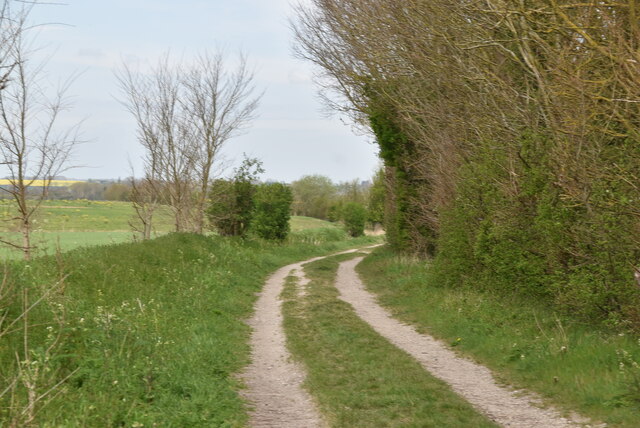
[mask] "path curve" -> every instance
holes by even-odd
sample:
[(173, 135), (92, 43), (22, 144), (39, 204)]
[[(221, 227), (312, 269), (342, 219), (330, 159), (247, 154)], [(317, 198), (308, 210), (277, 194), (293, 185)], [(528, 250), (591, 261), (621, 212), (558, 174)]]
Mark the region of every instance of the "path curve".
[[(249, 323), (253, 330), (250, 342), (251, 348), (251, 363), (240, 376), (248, 388), (241, 393), (253, 407), (250, 413), (250, 427), (309, 428), (323, 427), (326, 425), (309, 394), (301, 386), (305, 378), (305, 372), (302, 366), (292, 361), (286, 346), (286, 339), (283, 327), (282, 302), (280, 298), (286, 279), (290, 275), (295, 275), (302, 286), (307, 282), (301, 266), (330, 256), (314, 258), (280, 268), (267, 280), (256, 304), (254, 314)], [(356, 252), (357, 248), (337, 254)]]
[(336, 281), (336, 286), (340, 293), (340, 298), (351, 305), (359, 317), (372, 326), (374, 330), (398, 347), (412, 356), (427, 370), (434, 376), (448, 383), (456, 393), (463, 397), (477, 409), (495, 422), (505, 427), (529, 428), (534, 427), (557, 428), (579, 426), (583, 425), (564, 418), (555, 410), (535, 407), (540, 402), (531, 395), (522, 395), (522, 391), (513, 391), (498, 385), (487, 368), (471, 361), (459, 357), (442, 343), (428, 335), (418, 333), (413, 327), (395, 320), (388, 311), (378, 304), (374, 295), (367, 291), (354, 268), (364, 257), (359, 257), (340, 264)]

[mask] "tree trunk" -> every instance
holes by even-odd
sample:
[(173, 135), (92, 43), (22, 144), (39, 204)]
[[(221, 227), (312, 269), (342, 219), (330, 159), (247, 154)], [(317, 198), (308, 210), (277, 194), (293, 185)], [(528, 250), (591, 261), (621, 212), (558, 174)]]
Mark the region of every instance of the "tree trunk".
[(24, 259), (28, 261), (31, 260), (31, 248), (30, 231), (30, 227), (29, 218), (24, 218), (21, 224), (22, 240), (23, 241), (22, 246), (23, 255)]

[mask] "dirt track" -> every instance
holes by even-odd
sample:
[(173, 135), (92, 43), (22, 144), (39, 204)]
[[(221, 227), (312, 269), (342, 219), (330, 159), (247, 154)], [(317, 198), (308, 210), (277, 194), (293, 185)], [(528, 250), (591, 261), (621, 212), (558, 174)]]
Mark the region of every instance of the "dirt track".
[(430, 336), (418, 333), (413, 327), (403, 324), (392, 318), (389, 312), (378, 304), (374, 296), (366, 290), (354, 268), (363, 258), (359, 257), (342, 263), (339, 268), (336, 284), (342, 300), (352, 305), (357, 315), (370, 325), (382, 336), (420, 362), (423, 367), (433, 375), (449, 384), (455, 392), (471, 403), (474, 407), (497, 423), (505, 427), (520, 427), (524, 428), (539, 427), (549, 428), (581, 426), (562, 417), (555, 410), (536, 407), (538, 400), (497, 385), (488, 369), (483, 366), (459, 357), (444, 345)]
[[(297, 277), (299, 286), (303, 286), (307, 281), (303, 273), (303, 265), (325, 257), (317, 257), (306, 261), (286, 266), (275, 272), (267, 281), (256, 304), (254, 314), (249, 323), (253, 330), (250, 344), (252, 348), (252, 362), (241, 376), (248, 389), (242, 394), (253, 407), (250, 415), (250, 423), (252, 427), (312, 428), (326, 426), (311, 397), (301, 386), (305, 376), (304, 368), (292, 361), (286, 346), (280, 297), (287, 277), (293, 274)], [(343, 253), (355, 252), (357, 250), (348, 250)]]
[(267, 281), (256, 305), (255, 312), (250, 322), (254, 330), (251, 338), (252, 354), (252, 363), (242, 376), (248, 388), (244, 394), (245, 398), (255, 407), (250, 414), (252, 427), (279, 427), (286, 428), (319, 427), (323, 426), (321, 417), (309, 395), (301, 387), (305, 375), (303, 368), (291, 361), (286, 346), (286, 341), (282, 324), (281, 301), (279, 297), (286, 279), (293, 271), (302, 272), (301, 263), (283, 267), (274, 273)]

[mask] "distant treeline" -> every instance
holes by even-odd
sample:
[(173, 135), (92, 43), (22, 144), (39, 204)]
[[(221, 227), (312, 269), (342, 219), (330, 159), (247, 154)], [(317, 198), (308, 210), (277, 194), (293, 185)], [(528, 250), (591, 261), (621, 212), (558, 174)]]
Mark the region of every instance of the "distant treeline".
[[(124, 201), (129, 201), (132, 188), (130, 182), (114, 181), (74, 181), (70, 185), (68, 181), (62, 182), (58, 180), (52, 182), (47, 191), (47, 199), (58, 200), (80, 199), (93, 200)], [(41, 186), (36, 181), (28, 191), (38, 195), (41, 191)], [(0, 198), (11, 198), (8, 194), (4, 192), (0, 192)]]
[(385, 167), (387, 198), (385, 221), (388, 241), (396, 250), (434, 257), (433, 273), (442, 285), (482, 287), (488, 290), (539, 297), (575, 314), (621, 328), (640, 328), (640, 3), (633, 1), (548, 1), (508, 2), (488, 0), (469, 2), (406, 0), (395, 2), (379, 0), (315, 0), (300, 10), (295, 27), (299, 55), (317, 64), (324, 73), (324, 91), (331, 104), (374, 132)]

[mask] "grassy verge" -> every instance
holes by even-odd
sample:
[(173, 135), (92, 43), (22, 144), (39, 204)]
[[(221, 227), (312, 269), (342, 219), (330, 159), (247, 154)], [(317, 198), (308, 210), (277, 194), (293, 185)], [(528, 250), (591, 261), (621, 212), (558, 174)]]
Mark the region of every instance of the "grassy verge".
[(296, 358), (304, 362), (308, 372), (306, 386), (317, 398), (331, 426), (342, 427), (410, 426), (421, 427), (458, 427), (465, 426), (482, 427), (495, 426), (472, 409), (470, 405), (456, 395), (442, 382), (428, 375), (417, 362), (382, 338), (354, 314), (350, 306), (338, 299), (338, 293), (333, 284), (339, 261), (349, 258), (354, 255), (345, 255), (330, 258), (308, 265), (305, 269), (307, 275), (312, 281), (307, 287), (307, 293), (304, 298), (298, 297), (294, 282), (290, 281), (283, 294), (285, 301), (284, 305), (285, 325), (289, 346)]
[(440, 287), (431, 281), (428, 263), (396, 257), (386, 249), (377, 251), (360, 264), (358, 269), (369, 288), (380, 296), (381, 303), (391, 309), (400, 319), (413, 324), (455, 346), (460, 351), (492, 369), (503, 381), (541, 393), (552, 402), (617, 427), (638, 427), (640, 406), (640, 339), (626, 334), (603, 331), (555, 313), (546, 305), (513, 297), (498, 296), (469, 289), (455, 289)]
[[(40, 295), (45, 297), (28, 316), (28, 352), (24, 352), (23, 319), (3, 334), (8, 323), (0, 326), (0, 385), (14, 385), (0, 397), (0, 426), (25, 425), (26, 414), (33, 413), (38, 426), (70, 426), (182, 427), (241, 426), (246, 422), (246, 410), (237, 393), (240, 386), (234, 376), (248, 361), (249, 351), (247, 344), (249, 329), (245, 324), (265, 277), (280, 265), (372, 241), (368, 239), (327, 242), (319, 246), (304, 244), (281, 245), (192, 235), (170, 234), (148, 242), (72, 250), (58, 258), (46, 257), (28, 264), (16, 263), (10, 266), (7, 275), (14, 292), (4, 294), (0, 302), (0, 315), (7, 315), (7, 320), (17, 319), (26, 295), (32, 304)], [(45, 397), (36, 403), (34, 412), (28, 410), (29, 391)], [(69, 375), (69, 379), (58, 387), (54, 386)], [(55, 288), (47, 287), (62, 280)]]

